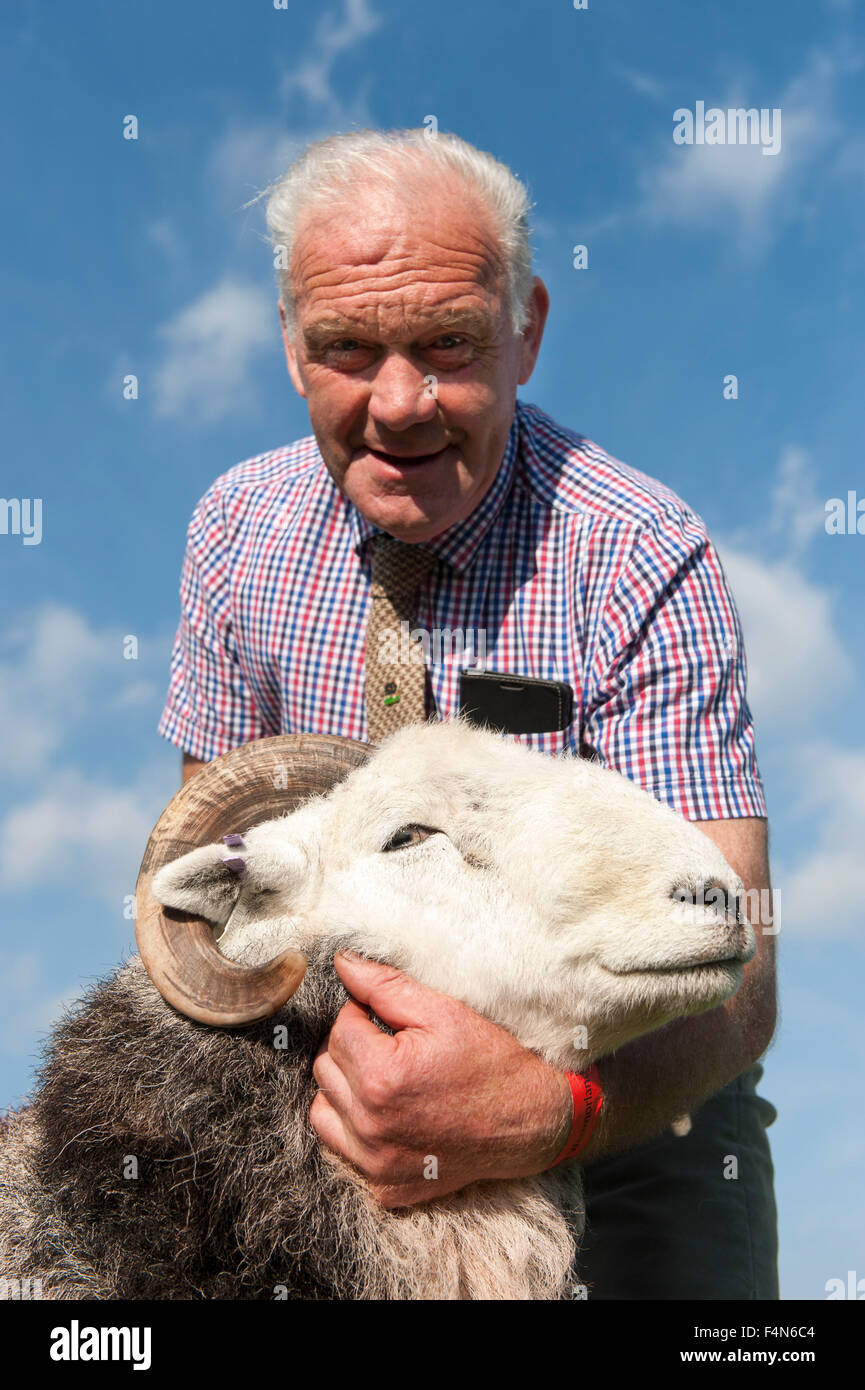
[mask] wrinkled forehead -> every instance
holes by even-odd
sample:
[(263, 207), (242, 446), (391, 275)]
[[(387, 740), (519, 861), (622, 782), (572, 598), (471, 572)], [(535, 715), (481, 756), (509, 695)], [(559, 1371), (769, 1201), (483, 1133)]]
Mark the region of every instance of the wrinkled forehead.
[(410, 307), (415, 314), (431, 317), (458, 302), (462, 308), (497, 310), (503, 283), (502, 252), (491, 215), (474, 192), (461, 181), (426, 174), (425, 182), (418, 177), (400, 189), (378, 184), (311, 205), (299, 220), (292, 253), (291, 278), (299, 316), (316, 321), (324, 313), (361, 314), (365, 306), (380, 309), (379, 300), (386, 295), (389, 312), (398, 319)]

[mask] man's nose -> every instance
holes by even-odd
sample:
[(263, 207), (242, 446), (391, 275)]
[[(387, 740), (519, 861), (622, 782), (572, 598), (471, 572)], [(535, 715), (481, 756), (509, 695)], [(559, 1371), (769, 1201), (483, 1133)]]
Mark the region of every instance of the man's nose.
[(425, 373), (403, 353), (393, 351), (387, 353), (380, 361), (373, 377), (368, 411), (376, 422), (394, 431), (405, 430), (414, 424), (427, 422), (435, 418), (437, 413), (437, 383), (434, 376)]

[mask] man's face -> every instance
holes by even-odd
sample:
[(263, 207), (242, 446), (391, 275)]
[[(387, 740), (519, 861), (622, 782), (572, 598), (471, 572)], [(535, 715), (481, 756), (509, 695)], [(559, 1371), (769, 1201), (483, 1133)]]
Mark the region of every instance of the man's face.
[(521, 337), (513, 334), (495, 236), (488, 214), (462, 183), (444, 178), (422, 187), (408, 182), (403, 193), (370, 187), (361, 197), (308, 213), (298, 228), (292, 259), (292, 281), (296, 296), (296, 327), (293, 342), (284, 334), (289, 370), (296, 389), (308, 402), (311, 424), (326, 465), (338, 486), (371, 522), (401, 539), (417, 543), (428, 540), (469, 515), (491, 485), (503, 457), (519, 385), (529, 379), (539, 348), (549, 298), (540, 279), (534, 282), (530, 323)]

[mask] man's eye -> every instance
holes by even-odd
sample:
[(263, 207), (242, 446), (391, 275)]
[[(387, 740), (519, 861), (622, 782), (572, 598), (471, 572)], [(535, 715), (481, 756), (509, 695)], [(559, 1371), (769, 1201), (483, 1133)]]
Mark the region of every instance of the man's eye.
[(430, 836), (439, 833), (433, 828), (416, 824), (409, 824), (401, 828), (392, 835), (382, 848), (382, 852), (388, 852), (420, 844)]
[(331, 349), (341, 352), (349, 352), (355, 350), (361, 346), (358, 340), (346, 338), (335, 342), (331, 344)]
[(440, 348), (446, 350), (450, 350), (456, 347), (466, 346), (466, 340), (456, 335), (442, 335), (432, 346), (435, 348)]

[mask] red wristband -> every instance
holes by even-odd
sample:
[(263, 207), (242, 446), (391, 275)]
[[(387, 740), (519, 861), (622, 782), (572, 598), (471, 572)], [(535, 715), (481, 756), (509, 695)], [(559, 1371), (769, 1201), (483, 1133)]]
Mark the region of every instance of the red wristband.
[(587, 1145), (596, 1126), (603, 1103), (598, 1067), (594, 1064), (583, 1073), (565, 1073), (573, 1095), (573, 1119), (569, 1135), (563, 1148), (550, 1167), (577, 1156)]

